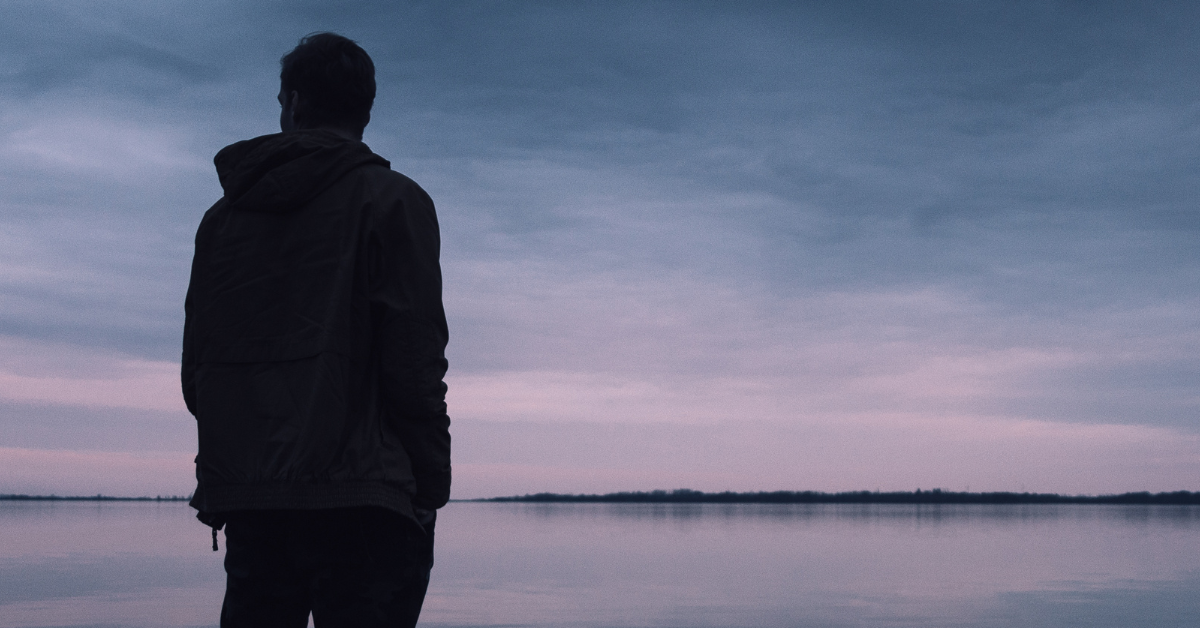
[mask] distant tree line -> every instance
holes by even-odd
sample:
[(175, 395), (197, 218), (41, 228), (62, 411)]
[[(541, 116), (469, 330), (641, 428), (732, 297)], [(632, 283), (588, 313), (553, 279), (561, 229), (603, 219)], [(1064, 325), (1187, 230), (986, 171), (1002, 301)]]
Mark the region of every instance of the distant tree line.
[[(780, 504), (829, 503), (962, 504), (1132, 504), (1155, 505), (1200, 505), (1200, 492), (1182, 491), (1156, 493), (1140, 492), (1092, 496), (1021, 492), (955, 492), (936, 488), (931, 490), (879, 492), (859, 491), (831, 493), (815, 491), (725, 492), (708, 493), (689, 489), (663, 490), (598, 494), (575, 494), (541, 493), (480, 499), (471, 501), (548, 503), (553, 502), (592, 503), (767, 503)], [(79, 496), (0, 494), (0, 501), (146, 501), (169, 502), (189, 501), (191, 496), (120, 497), (103, 495)]]
[(478, 501), (506, 502), (686, 503), (759, 503), (782, 504), (827, 503), (864, 504), (870, 503), (921, 504), (1095, 504), (1200, 505), (1200, 492), (1181, 491), (1160, 493), (1140, 492), (1092, 496), (1021, 492), (954, 492), (935, 488), (930, 490), (883, 492), (857, 491), (833, 493), (810, 491), (732, 492), (709, 493), (687, 489), (599, 494), (570, 494), (542, 493), (484, 499)]
[(46, 495), (6, 494), (0, 494), (0, 501), (160, 501), (190, 501), (190, 496), (161, 496), (150, 497), (146, 496), (138, 497), (131, 497), (109, 496), (98, 494), (90, 496), (68, 496)]

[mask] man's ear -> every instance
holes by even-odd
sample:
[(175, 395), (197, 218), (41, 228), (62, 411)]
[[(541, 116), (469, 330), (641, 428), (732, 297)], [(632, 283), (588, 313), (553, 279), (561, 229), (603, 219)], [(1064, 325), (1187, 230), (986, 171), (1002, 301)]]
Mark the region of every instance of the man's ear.
[(300, 101), (298, 92), (294, 90), (287, 92), (281, 91), (279, 98), (281, 107), (280, 116), (280, 129), (285, 132), (300, 129), (302, 114), (298, 116), (297, 107)]
[(296, 128), (302, 128), (307, 114), (307, 107), (305, 102), (301, 98), (297, 91), (293, 90), (288, 93), (288, 99), (290, 103), (294, 124)]

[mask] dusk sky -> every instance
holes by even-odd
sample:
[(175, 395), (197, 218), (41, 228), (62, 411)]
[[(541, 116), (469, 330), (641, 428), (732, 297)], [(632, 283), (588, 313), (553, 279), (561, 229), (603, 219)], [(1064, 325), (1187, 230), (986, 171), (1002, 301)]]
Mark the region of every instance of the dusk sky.
[(1079, 493), (1200, 490), (1200, 3), (1006, 2), (120, 2), (0, 3), (0, 493), (187, 495), (194, 487), (195, 426), (179, 392), (178, 369), (184, 298), (196, 224), (221, 193), (211, 159), (227, 143), (278, 131), (278, 59), (309, 31), (332, 30), (357, 40), (375, 59), (379, 91), (364, 142), (431, 193), (441, 222), (456, 498), (529, 493), (637, 490), (998, 490)]

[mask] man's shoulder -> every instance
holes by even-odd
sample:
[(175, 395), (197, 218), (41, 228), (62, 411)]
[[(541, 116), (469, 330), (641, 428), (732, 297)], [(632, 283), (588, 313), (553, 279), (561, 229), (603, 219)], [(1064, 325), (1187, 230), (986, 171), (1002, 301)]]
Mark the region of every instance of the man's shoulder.
[(362, 166), (361, 171), (373, 179), (377, 180), (380, 185), (384, 185), (396, 187), (414, 187), (419, 189), (421, 187), (413, 179), (402, 173), (392, 169), (391, 166), (375, 163)]
[(360, 168), (363, 177), (367, 178), (375, 195), (386, 198), (393, 198), (397, 200), (419, 202), (433, 204), (427, 192), (415, 181), (409, 177), (386, 166), (375, 164), (371, 164)]

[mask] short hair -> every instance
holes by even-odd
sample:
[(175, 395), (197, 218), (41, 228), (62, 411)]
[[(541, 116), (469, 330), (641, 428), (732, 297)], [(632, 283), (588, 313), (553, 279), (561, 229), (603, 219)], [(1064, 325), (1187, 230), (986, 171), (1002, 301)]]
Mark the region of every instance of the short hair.
[(280, 88), (286, 92), (295, 91), (303, 97), (308, 106), (305, 111), (305, 124), (323, 124), (350, 125), (360, 130), (367, 125), (376, 93), (375, 68), (370, 56), (354, 41), (335, 33), (319, 32), (304, 36), (295, 48), (281, 58)]

